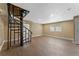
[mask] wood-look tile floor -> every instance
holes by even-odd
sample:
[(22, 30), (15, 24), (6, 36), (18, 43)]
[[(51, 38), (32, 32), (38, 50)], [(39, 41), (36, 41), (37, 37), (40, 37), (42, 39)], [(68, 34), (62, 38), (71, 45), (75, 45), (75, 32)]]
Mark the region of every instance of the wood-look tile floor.
[(79, 56), (79, 45), (76, 45), (72, 43), (73, 42), (68, 40), (62, 39), (58, 39), (50, 37), (42, 36), (44, 37), (39, 37), (33, 38), (31, 43), (27, 44), (26, 44), (22, 47), (12, 48), (14, 49), (5, 50), (0, 52), (0, 55), (5, 56)]

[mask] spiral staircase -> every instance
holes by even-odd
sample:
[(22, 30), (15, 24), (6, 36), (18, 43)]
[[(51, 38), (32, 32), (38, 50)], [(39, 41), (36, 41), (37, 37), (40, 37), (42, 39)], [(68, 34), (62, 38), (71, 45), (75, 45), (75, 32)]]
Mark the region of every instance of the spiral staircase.
[(8, 33), (7, 46), (8, 49), (12, 47), (15, 47), (22, 46), (26, 43), (32, 42), (31, 41), (32, 33), (30, 29), (26, 28), (23, 24), (23, 19), (29, 12), (29, 11), (22, 8), (16, 6), (9, 3), (7, 4), (8, 10)]

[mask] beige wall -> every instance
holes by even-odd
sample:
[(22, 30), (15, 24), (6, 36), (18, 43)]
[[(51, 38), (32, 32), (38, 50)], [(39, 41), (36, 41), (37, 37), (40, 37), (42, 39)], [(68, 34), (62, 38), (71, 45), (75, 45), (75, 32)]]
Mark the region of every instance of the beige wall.
[(43, 32), (42, 25), (40, 24), (29, 21), (27, 21), (23, 22), (30, 25), (30, 29), (32, 32), (32, 37), (42, 36), (43, 33), (42, 30)]
[(7, 24), (6, 26), (7, 22), (6, 23), (7, 19), (7, 5), (3, 3), (0, 3), (0, 11), (1, 9), (0, 14), (0, 47), (5, 39), (6, 41), (7, 35), (7, 29), (6, 31), (7, 27)]
[(4, 26), (1, 16), (0, 17), (0, 45), (1, 45), (4, 39)]
[(59, 37), (63, 38), (67, 38), (72, 40), (74, 37), (74, 27), (73, 29), (74, 25), (73, 27), (73, 21), (67, 21), (63, 22), (59, 22), (54, 24), (60, 24), (61, 27), (62, 25), (62, 32), (51, 32), (50, 29), (50, 25), (53, 25), (53, 23), (49, 24), (44, 24), (43, 27), (43, 34), (45, 35), (49, 35), (53, 37), (56, 37), (61, 38)]
[(41, 24), (33, 23), (31, 25), (32, 37), (41, 36), (42, 34), (42, 25)]

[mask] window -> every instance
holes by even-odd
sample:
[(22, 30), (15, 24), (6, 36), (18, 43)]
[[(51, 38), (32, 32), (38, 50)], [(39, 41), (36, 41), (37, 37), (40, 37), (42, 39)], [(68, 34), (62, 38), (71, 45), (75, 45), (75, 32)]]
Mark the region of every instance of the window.
[(62, 26), (59, 24), (54, 24), (50, 25), (50, 31), (53, 32), (61, 32), (62, 30)]
[(53, 32), (55, 31), (55, 25), (50, 25), (50, 31)]

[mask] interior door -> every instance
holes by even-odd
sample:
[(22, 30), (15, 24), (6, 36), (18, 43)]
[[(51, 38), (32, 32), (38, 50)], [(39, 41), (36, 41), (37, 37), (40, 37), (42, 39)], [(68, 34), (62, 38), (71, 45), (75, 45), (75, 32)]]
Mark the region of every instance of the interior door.
[(74, 40), (75, 44), (79, 44), (79, 17), (76, 17), (75, 20), (75, 39)]

